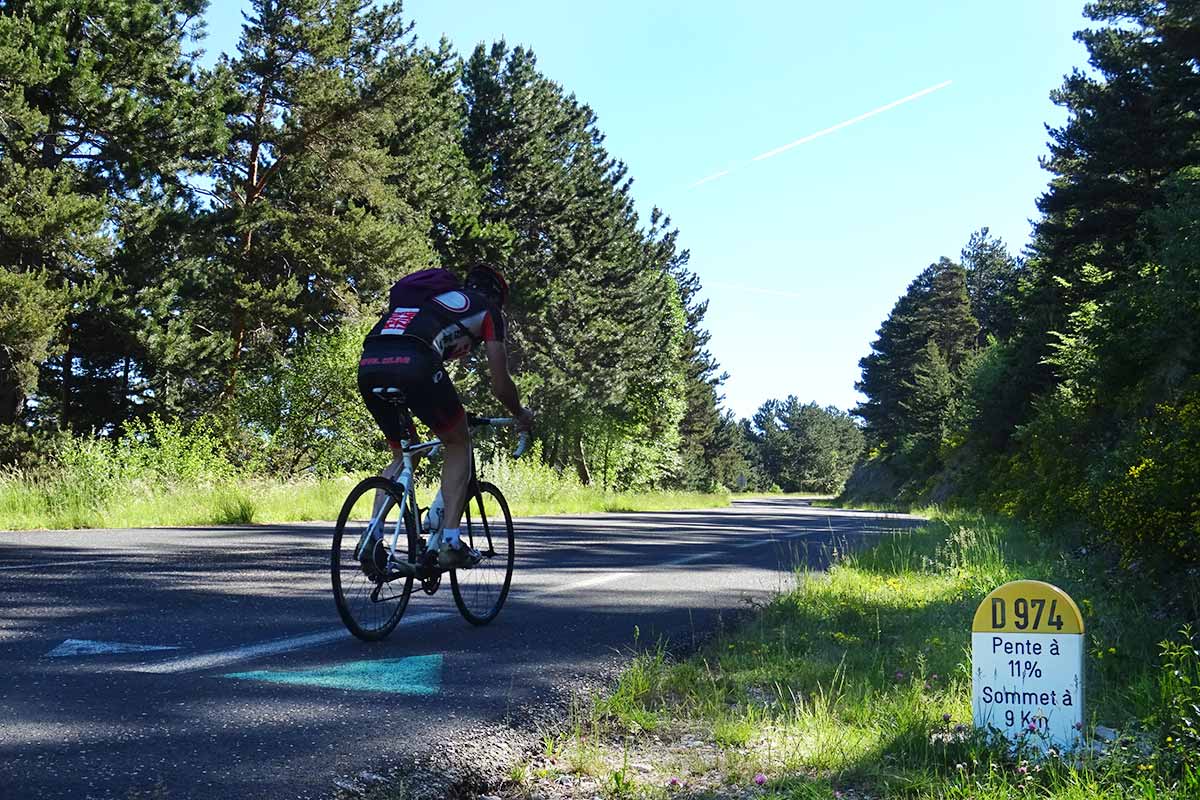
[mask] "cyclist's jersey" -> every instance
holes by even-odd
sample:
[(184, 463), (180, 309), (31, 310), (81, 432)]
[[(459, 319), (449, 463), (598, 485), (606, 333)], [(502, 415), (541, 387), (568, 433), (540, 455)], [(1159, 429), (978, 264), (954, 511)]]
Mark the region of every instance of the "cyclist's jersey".
[(504, 317), (496, 305), (484, 295), (471, 289), (460, 289), (439, 294), (417, 307), (394, 307), (384, 314), (366, 337), (365, 345), (382, 344), (389, 341), (401, 342), (408, 338), (420, 340), (430, 347), (444, 360), (461, 358), (469, 354), (480, 341), (504, 341), (506, 329)]

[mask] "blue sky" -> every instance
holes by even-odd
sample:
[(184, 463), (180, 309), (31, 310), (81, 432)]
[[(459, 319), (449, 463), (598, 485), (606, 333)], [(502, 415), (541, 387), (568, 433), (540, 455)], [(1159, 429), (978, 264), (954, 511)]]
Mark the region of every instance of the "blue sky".
[[(972, 231), (987, 225), (1017, 252), (1025, 245), (1047, 177), (1037, 162), (1046, 151), (1045, 124), (1061, 124), (1065, 115), (1047, 96), (1073, 67), (1086, 64), (1086, 52), (1071, 36), (1084, 25), (1081, 0), (1006, 0), (1002, 3), (872, 0), (844, 3), (681, 0), (611, 0), (587, 4), (552, 0), (411, 0), (404, 5), (420, 39), (432, 44), (444, 34), (464, 56), (478, 43), (501, 39), (533, 48), (542, 71), (596, 110), (609, 151), (629, 165), (639, 209), (645, 217), (655, 204), (670, 214), (705, 288), (712, 351), (730, 377), (723, 388), (726, 407), (747, 417), (765, 400), (789, 395), (850, 409), (860, 398), (852, 387), (879, 324), (913, 277), (942, 254), (956, 259)], [(206, 49), (213, 53), (235, 47), (244, 2), (212, 0)], [(880, 112), (763, 160), (753, 158), (872, 112)], [(939, 88), (884, 110), (896, 101)]]

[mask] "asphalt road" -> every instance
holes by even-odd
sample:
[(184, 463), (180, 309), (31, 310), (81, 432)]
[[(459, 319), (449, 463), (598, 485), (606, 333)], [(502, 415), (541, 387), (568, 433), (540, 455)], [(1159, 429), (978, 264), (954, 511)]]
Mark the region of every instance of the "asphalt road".
[(556, 717), (572, 692), (604, 681), (634, 648), (665, 639), (686, 646), (712, 630), (723, 617), (794, 583), (793, 566), (821, 567), (830, 547), (849, 548), (917, 522), (911, 517), (811, 509), (798, 500), (743, 501), (723, 510), (517, 519), (517, 558), (511, 595), (497, 620), (477, 629), (458, 617), (447, 582), (435, 596), (416, 595), (397, 631), (381, 644), (360, 643), (341, 628), (330, 593), (328, 563), (331, 525), (308, 524), (213, 528), (0, 533), (0, 798), (329, 798), (341, 776), (384, 771), (394, 760), (415, 755), (454, 759), (440, 748), (487, 748), (478, 731), (542, 725)]

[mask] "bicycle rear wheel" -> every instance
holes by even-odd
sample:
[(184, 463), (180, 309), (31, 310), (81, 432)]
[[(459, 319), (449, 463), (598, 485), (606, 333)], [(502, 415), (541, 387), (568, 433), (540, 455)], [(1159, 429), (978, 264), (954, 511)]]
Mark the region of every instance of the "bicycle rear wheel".
[[(377, 641), (384, 638), (396, 627), (408, 604), (412, 589), (413, 577), (396, 577), (395, 572), (388, 569), (388, 557), (395, 532), (400, 532), (394, 557), (415, 563), (417, 555), (416, 527), (411, 503), (405, 508), (402, 489), (387, 478), (373, 477), (362, 481), (351, 490), (339, 515), (333, 538), (331, 561), (332, 588), (338, 612), (345, 625), (354, 636), (367, 641)], [(359, 549), (371, 520), (376, 491), (384, 492), (385, 500), (381, 516), (385, 536), (360, 554)]]
[(464, 512), (463, 540), (470, 546), (479, 550), (482, 555), (480, 563), (471, 568), (450, 571), (450, 581), (455, 602), (463, 617), (473, 625), (484, 625), (496, 617), (505, 601), (510, 587), (514, 558), (514, 530), (508, 506), (499, 489), (491, 483), (480, 482), (473, 496), (469, 497)]

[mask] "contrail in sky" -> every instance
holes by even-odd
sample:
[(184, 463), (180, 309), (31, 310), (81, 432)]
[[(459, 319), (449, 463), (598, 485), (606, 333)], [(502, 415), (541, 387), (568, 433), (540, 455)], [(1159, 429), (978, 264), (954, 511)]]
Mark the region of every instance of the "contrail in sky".
[[(754, 157), (751, 161), (760, 161), (768, 159), (794, 148), (885, 112), (950, 86), (953, 82), (949, 80), (927, 88), (822, 130), (806, 136), (793, 142), (771, 150)], [(691, 184), (688, 188), (694, 188), (727, 175), (735, 170), (730, 168), (704, 178)]]
[(716, 180), (726, 175), (730, 174), (731, 170), (723, 170), (700, 180), (690, 185), (693, 187), (699, 186), (705, 183)]

